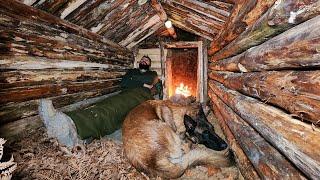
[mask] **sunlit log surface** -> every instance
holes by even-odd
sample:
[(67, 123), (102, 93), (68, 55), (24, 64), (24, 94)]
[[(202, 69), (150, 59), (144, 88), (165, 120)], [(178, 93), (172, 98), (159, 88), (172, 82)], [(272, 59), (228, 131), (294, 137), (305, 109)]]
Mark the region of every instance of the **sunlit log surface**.
[[(296, 179), (304, 179), (303, 175), (299, 171), (280, 153), (271, 145), (256, 131), (247, 123), (241, 118), (230, 108), (221, 101), (213, 92), (209, 91), (209, 95), (211, 99), (211, 101), (214, 105), (215, 113), (220, 115), (222, 119), (227, 126), (235, 137), (237, 142), (239, 143), (246, 155), (253, 165), (259, 175), (261, 179), (277, 179), (281, 178)], [(247, 171), (251, 171), (249, 168)]]
[(209, 77), (224, 84), (228, 88), (236, 90), (244, 94), (258, 98), (267, 103), (271, 103), (288, 111), (303, 121), (309, 121), (315, 124), (319, 121), (320, 107), (320, 71), (273, 71), (265, 72), (243, 73), (244, 74), (238, 73), (223, 72), (210, 72)]
[(221, 84), (211, 80), (209, 84), (211, 90), (220, 98), (242, 118), (256, 130), (265, 139), (289, 159), (293, 163), (307, 176), (311, 178), (316, 178), (320, 176), (320, 151), (314, 151), (314, 149), (319, 149), (320, 145), (318, 141), (320, 137), (320, 129), (313, 129), (311, 126), (292, 118), (291, 116), (278, 109), (241, 94), (235, 91), (226, 88)]
[(246, 51), (236, 56), (219, 61), (211, 64), (209, 68), (215, 70), (242, 72), (257, 71), (292, 69), (297, 69), (320, 68), (320, 61), (319, 57), (320, 53), (319, 49), (320, 35), (320, 15), (314, 18), (290, 29), (258, 46), (253, 47)]
[(260, 44), (282, 32), (290, 28), (314, 17), (320, 14), (320, 1), (314, 1), (292, 0), (288, 0), (284, 1), (277, 1), (274, 6), (270, 8), (267, 12), (252, 24), (246, 28), (246, 30), (242, 33), (233, 41), (214, 55), (211, 59), (211, 61), (216, 61), (236, 55), (256, 45)]

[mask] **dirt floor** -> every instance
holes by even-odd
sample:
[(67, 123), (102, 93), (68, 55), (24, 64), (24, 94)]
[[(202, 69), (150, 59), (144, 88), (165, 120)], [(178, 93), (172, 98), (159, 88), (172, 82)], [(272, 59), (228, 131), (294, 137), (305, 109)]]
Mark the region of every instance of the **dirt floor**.
[[(17, 170), (13, 173), (13, 179), (48, 179), (52, 180), (59, 179), (129, 179), (150, 179), (146, 175), (139, 173), (135, 168), (130, 165), (124, 156), (121, 143), (107, 138), (93, 141), (91, 144), (81, 147), (77, 147), (71, 150), (59, 145), (55, 139), (47, 139), (44, 128), (40, 128), (27, 133), (18, 141), (9, 143), (5, 148), (7, 153), (13, 154), (15, 160), (18, 164)], [(224, 168), (216, 168), (208, 166), (198, 166), (186, 171), (184, 175), (180, 179), (242, 179), (242, 177), (235, 166)], [(215, 124), (214, 117), (211, 114), (208, 119)], [(215, 125), (215, 128), (218, 134), (221, 134), (221, 130)]]

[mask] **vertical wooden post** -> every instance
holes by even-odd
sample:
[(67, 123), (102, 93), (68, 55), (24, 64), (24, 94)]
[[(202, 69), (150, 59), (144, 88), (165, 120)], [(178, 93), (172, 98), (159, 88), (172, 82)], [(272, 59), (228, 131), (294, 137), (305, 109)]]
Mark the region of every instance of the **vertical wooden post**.
[(202, 84), (203, 90), (203, 102), (206, 103), (208, 99), (208, 82), (207, 84), (208, 78), (208, 70), (207, 72), (208, 66), (208, 40), (207, 40), (203, 38), (202, 40), (203, 62), (203, 86)]
[(202, 41), (199, 41), (197, 42), (198, 46), (198, 65), (197, 80), (198, 84), (197, 82), (197, 95), (196, 99), (201, 103), (203, 102), (203, 91), (204, 93), (203, 84), (203, 68), (204, 70), (203, 61), (203, 51), (202, 47), (203, 45)]
[(170, 59), (172, 55), (172, 51), (169, 49), (168, 48), (166, 60), (165, 63), (167, 64), (165, 65), (166, 71), (165, 76), (164, 76), (166, 80), (165, 83), (165, 88), (166, 86), (164, 93), (165, 91), (164, 95), (164, 99), (168, 99), (169, 97), (169, 95), (172, 90), (169, 85), (172, 84), (172, 59)]
[(165, 68), (166, 70), (165, 63), (165, 57), (166, 59), (164, 52), (164, 47), (163, 42), (160, 37), (159, 40), (160, 55), (161, 71), (161, 76), (160, 78), (162, 82), (163, 90), (163, 99), (167, 99), (168, 97), (167, 98), (167, 93), (165, 93), (167, 89), (166, 82), (165, 84), (166, 77), (165, 79), (166, 75)]

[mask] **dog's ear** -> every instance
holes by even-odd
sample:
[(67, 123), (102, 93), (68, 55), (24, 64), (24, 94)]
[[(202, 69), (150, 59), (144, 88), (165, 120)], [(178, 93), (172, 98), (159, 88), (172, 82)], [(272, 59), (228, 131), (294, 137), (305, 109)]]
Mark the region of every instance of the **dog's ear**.
[(199, 110), (198, 115), (199, 119), (204, 121), (207, 122), (208, 122), (206, 115), (204, 112), (202, 104), (199, 105)]
[(193, 120), (190, 116), (186, 115), (184, 115), (184, 124), (188, 132), (188, 130), (194, 130), (197, 125), (196, 121)]
[(163, 105), (159, 106), (157, 106), (156, 109), (156, 113), (159, 118), (160, 119), (165, 122), (176, 132), (177, 130), (177, 128), (174, 121), (173, 114), (172, 110), (167, 106)]

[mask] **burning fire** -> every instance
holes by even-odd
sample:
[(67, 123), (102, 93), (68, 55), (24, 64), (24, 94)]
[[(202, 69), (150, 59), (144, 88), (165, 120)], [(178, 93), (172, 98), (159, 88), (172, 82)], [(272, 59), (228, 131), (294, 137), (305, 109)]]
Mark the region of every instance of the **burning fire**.
[(192, 89), (187, 86), (183, 86), (185, 85), (182, 83), (180, 83), (180, 86), (176, 88), (175, 93), (176, 94), (180, 94), (186, 97), (191, 96), (191, 91), (190, 90)]

